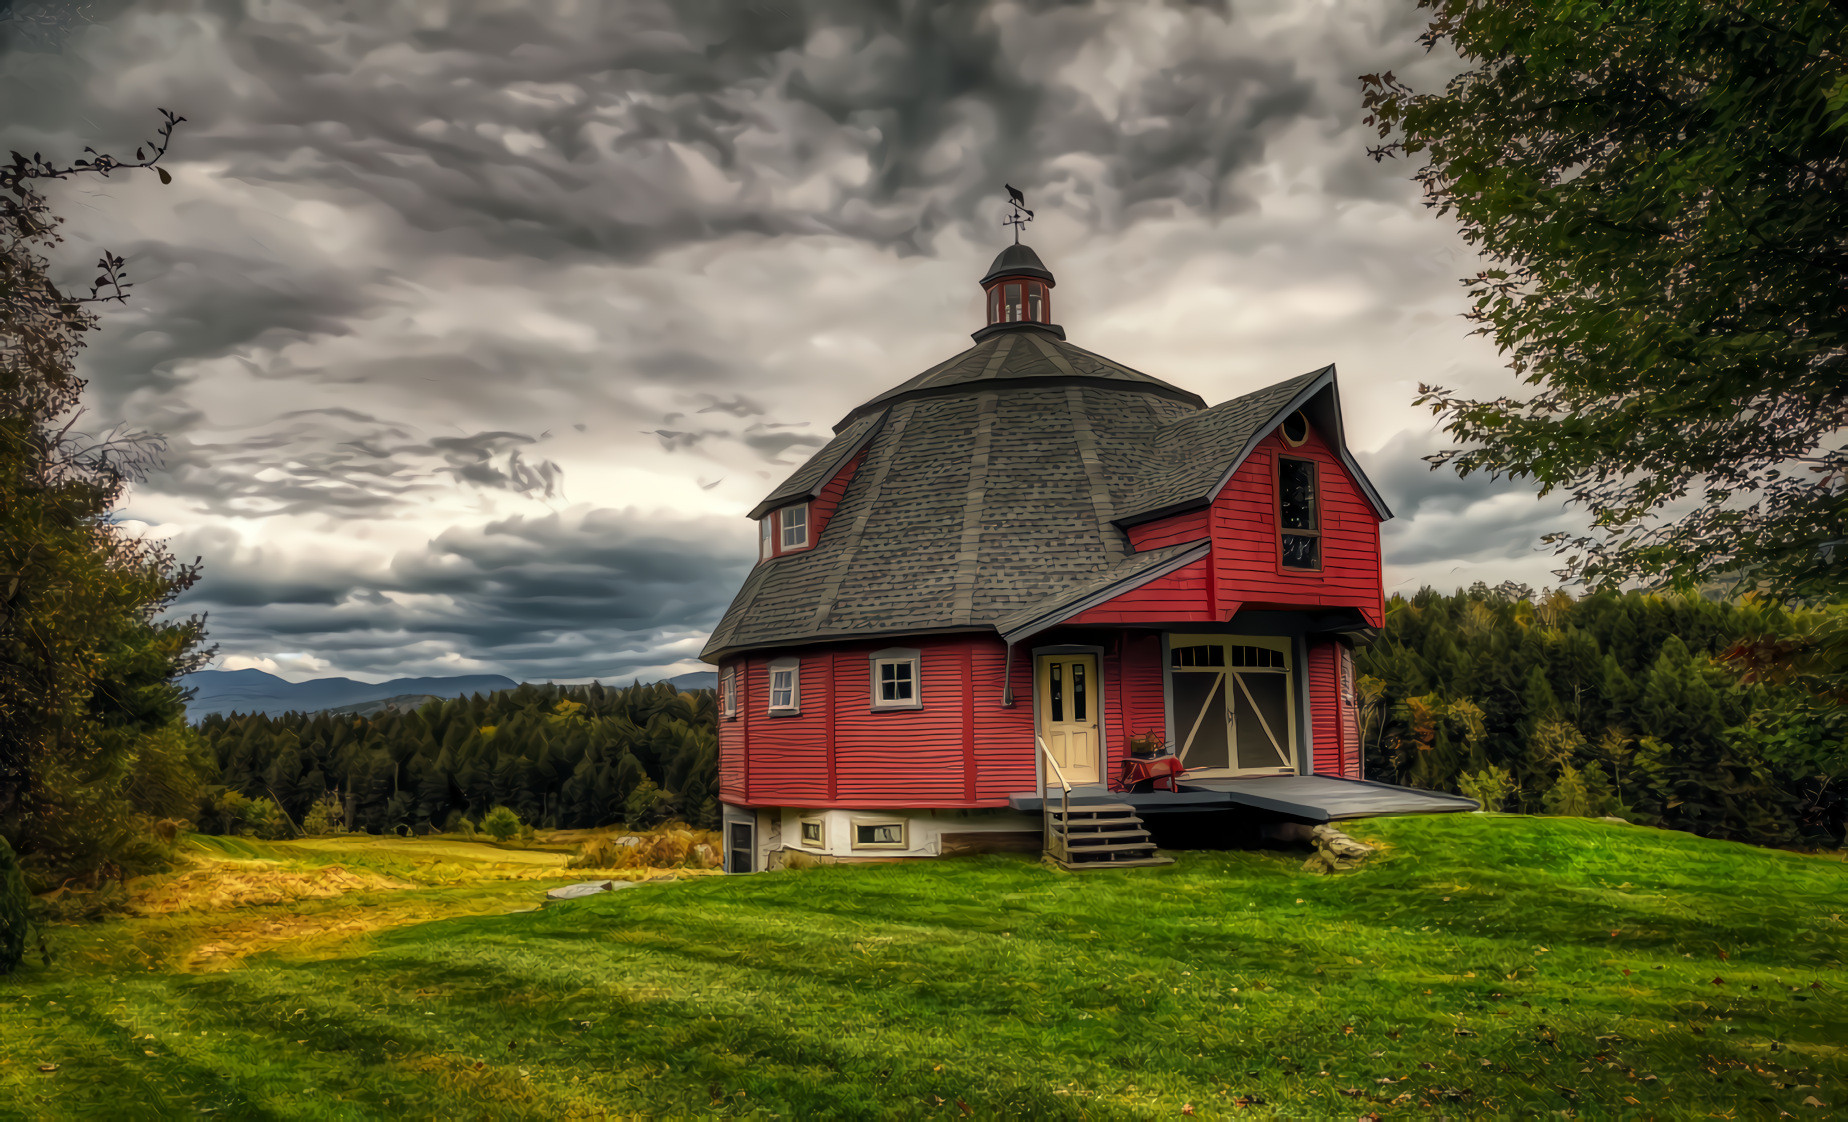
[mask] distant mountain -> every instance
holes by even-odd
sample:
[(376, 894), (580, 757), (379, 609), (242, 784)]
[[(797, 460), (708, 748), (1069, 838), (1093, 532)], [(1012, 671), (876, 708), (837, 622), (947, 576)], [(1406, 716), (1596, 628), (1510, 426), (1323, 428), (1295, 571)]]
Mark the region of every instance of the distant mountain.
[(213, 713), (243, 712), (275, 715), (292, 710), (314, 712), (421, 695), (449, 698), (516, 688), (517, 682), (501, 675), (402, 678), (380, 683), (367, 683), (341, 677), (316, 679), (295, 684), (254, 668), (234, 671), (202, 670), (185, 677), (180, 683), (197, 691), (187, 708), (189, 719), (196, 720)]
[(387, 711), (409, 712), (421, 708), (426, 702), (445, 700), (432, 694), (409, 694), (333, 708), (325, 711), (332, 715), (348, 715), (371, 717)]
[(698, 671), (680, 675), (666, 680), (671, 684), (682, 690), (706, 689), (711, 690), (717, 688), (717, 671)]

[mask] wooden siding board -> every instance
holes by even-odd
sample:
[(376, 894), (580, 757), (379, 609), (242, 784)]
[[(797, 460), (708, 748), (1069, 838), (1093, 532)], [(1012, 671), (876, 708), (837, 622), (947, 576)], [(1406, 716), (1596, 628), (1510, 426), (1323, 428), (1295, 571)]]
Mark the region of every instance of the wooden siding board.
[(1309, 651), (1309, 699), (1313, 733), (1314, 752), (1313, 769), (1317, 774), (1340, 776), (1343, 772), (1341, 730), (1339, 725), (1336, 651), (1338, 644), (1331, 640), (1312, 641)]
[[(1211, 510), (1214, 568), (1219, 597), (1251, 603), (1270, 603), (1306, 607), (1354, 607), (1374, 627), (1383, 621), (1378, 519), (1353, 477), (1319, 435), (1313, 431), (1301, 446), (1291, 448), (1274, 432), (1267, 436), (1217, 496)], [(1319, 573), (1282, 571), (1277, 558), (1273, 461), (1280, 454), (1316, 462), (1321, 500), (1323, 567)]]

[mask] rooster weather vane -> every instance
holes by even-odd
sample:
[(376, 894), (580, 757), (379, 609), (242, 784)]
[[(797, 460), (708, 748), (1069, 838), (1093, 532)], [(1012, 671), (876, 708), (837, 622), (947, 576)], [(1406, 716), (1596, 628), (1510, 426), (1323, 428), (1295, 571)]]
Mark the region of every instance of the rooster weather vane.
[(1015, 231), (1015, 244), (1019, 244), (1020, 228), (1033, 219), (1034, 212), (1026, 207), (1023, 193), (1009, 184), (1003, 184), (1010, 197), (1009, 205), (1011, 209), (1009, 214), (1001, 224), (1013, 226)]

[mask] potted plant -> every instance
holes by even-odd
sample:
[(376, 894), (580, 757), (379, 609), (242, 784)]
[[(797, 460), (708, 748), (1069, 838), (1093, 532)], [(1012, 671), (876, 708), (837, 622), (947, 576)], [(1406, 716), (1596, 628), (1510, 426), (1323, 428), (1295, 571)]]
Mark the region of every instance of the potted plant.
[(1159, 731), (1146, 731), (1133, 734), (1127, 739), (1130, 755), (1141, 758), (1153, 757), (1162, 754), (1166, 748), (1165, 735)]

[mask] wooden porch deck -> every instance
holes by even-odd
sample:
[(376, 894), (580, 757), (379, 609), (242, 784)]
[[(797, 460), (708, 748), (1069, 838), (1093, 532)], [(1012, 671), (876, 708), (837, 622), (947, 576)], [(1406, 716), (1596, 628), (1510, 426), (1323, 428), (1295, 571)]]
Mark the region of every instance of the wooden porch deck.
[[(1070, 802), (1075, 807), (1090, 804), (1122, 804), (1133, 808), (1138, 815), (1212, 813), (1244, 808), (1286, 820), (1319, 823), (1337, 819), (1406, 814), (1471, 812), (1480, 808), (1475, 801), (1460, 796), (1369, 781), (1317, 775), (1182, 779), (1179, 791), (1115, 792), (1100, 786), (1073, 787)], [(1043, 803), (1037, 791), (1010, 795), (1009, 806), (1017, 811), (1042, 811)]]

